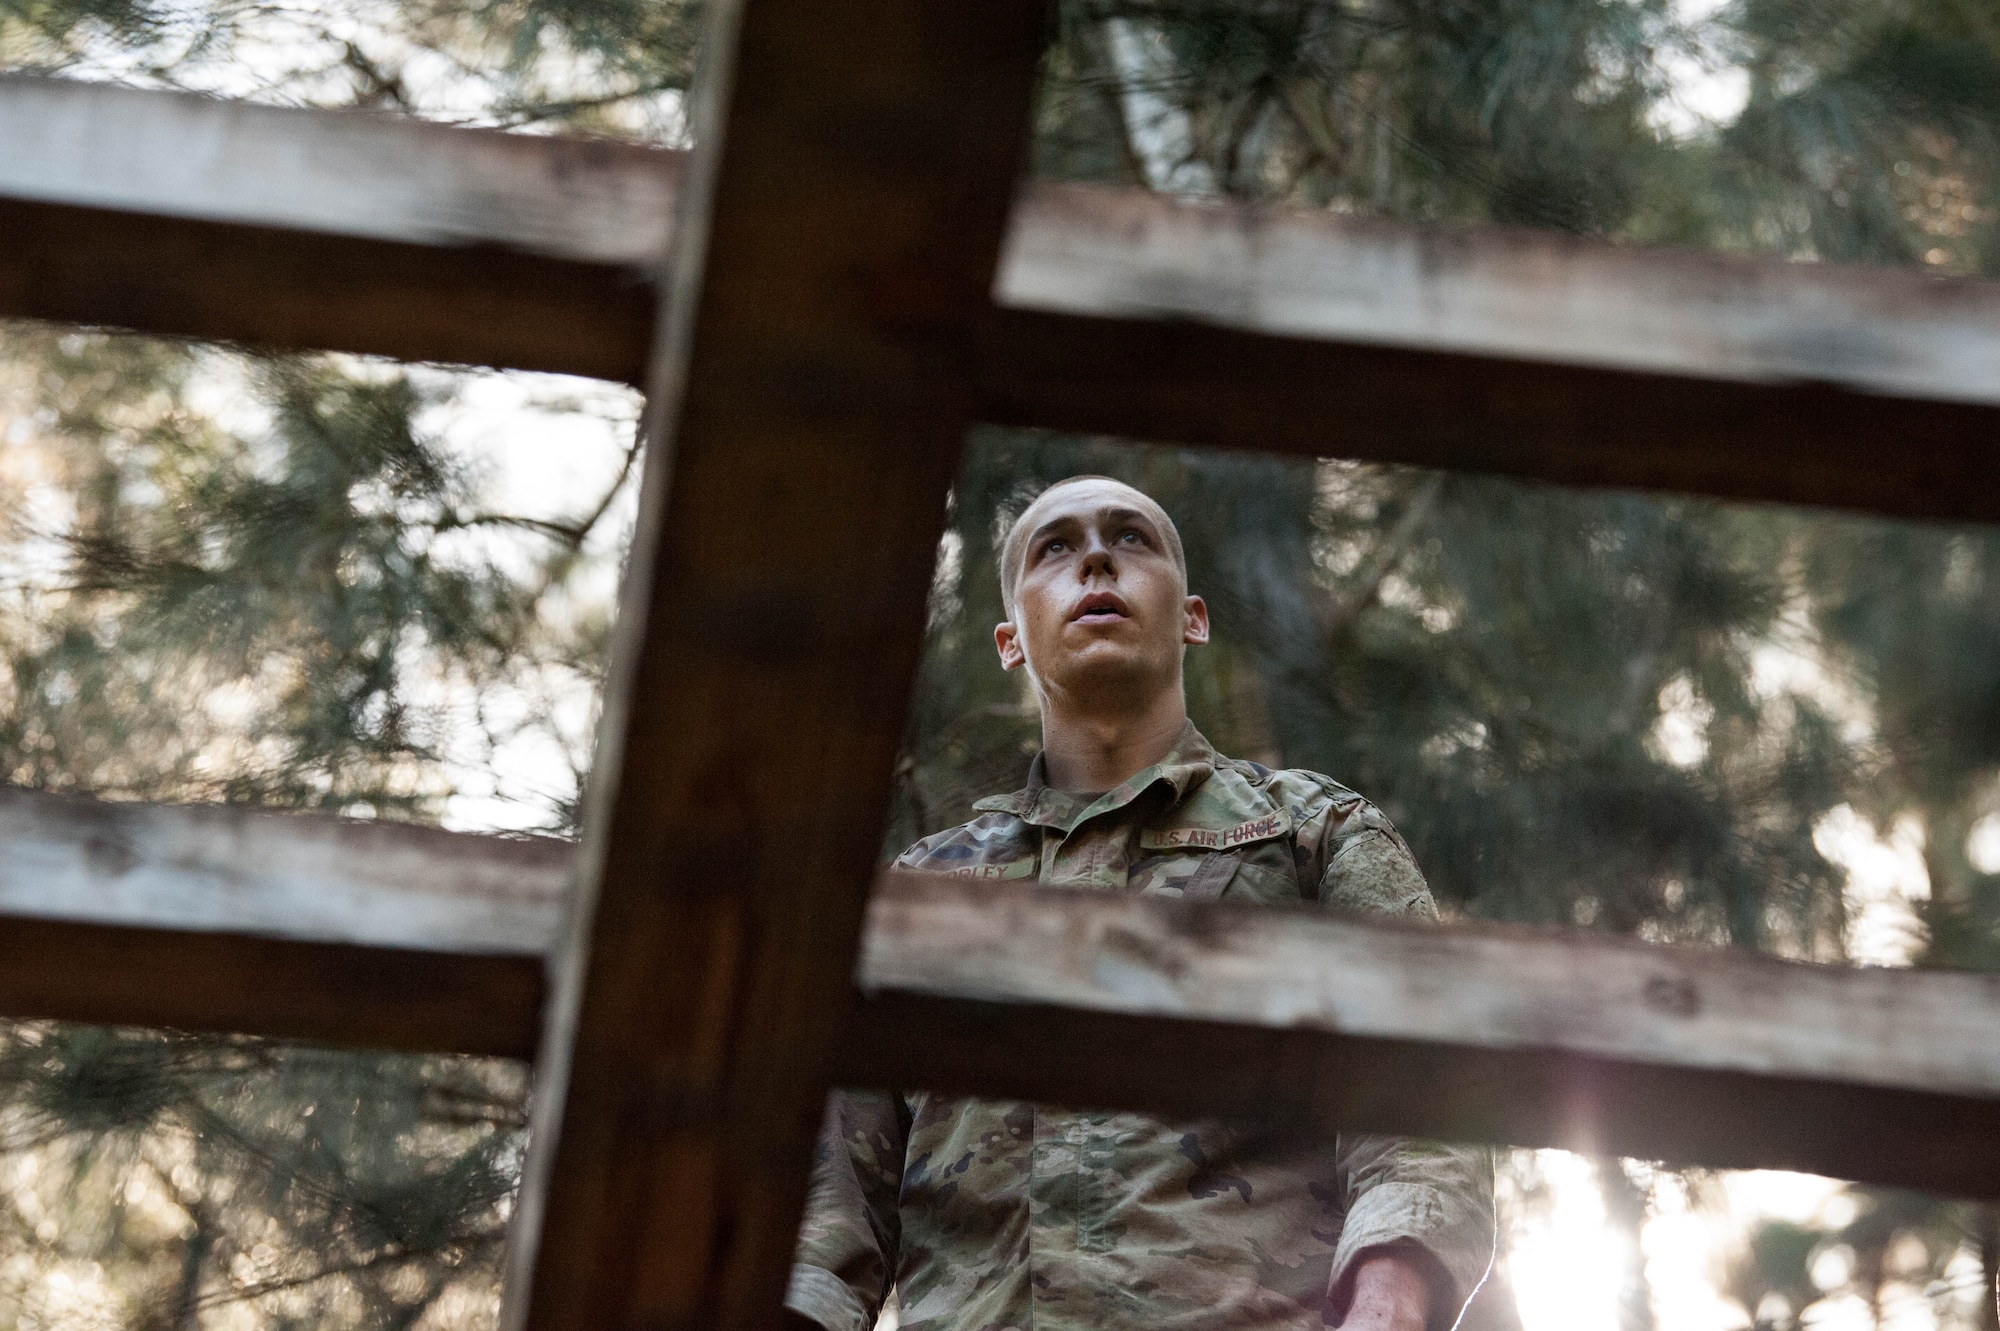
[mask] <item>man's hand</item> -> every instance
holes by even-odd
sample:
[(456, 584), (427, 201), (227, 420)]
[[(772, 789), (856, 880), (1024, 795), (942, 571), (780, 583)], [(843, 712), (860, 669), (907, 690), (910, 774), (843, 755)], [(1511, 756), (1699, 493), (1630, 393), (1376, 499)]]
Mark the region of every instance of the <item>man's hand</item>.
[(1341, 1325), (1342, 1331), (1426, 1331), (1432, 1303), (1432, 1284), (1429, 1270), (1412, 1254), (1388, 1248), (1364, 1252), (1352, 1272), (1353, 1297)]

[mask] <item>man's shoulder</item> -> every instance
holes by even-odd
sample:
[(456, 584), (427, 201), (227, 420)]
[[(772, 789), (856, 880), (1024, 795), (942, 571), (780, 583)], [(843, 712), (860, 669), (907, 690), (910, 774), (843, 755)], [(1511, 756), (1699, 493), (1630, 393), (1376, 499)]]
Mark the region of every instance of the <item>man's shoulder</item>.
[(1309, 869), (1323, 904), (1356, 911), (1432, 918), (1437, 914), (1433, 898), (1410, 849), (1385, 814), (1353, 789), (1321, 773), (1305, 769), (1272, 769), (1239, 760), (1218, 760), (1217, 773), (1226, 785), (1239, 782), (1243, 790), (1254, 789), (1289, 815), (1290, 831), (1305, 857), (1302, 867)]
[(1331, 853), (1365, 832), (1381, 833), (1407, 855), (1409, 850), (1385, 812), (1357, 791), (1324, 773), (1302, 768), (1271, 768), (1252, 761), (1217, 757), (1214, 795), (1233, 802), (1258, 803), (1286, 813), (1294, 838), (1322, 845)]
[(1026, 833), (1028, 824), (1010, 812), (987, 811), (966, 822), (921, 839), (896, 858), (896, 867), (973, 877), (1034, 877), (1037, 849)]
[(1356, 791), (1329, 776), (1304, 768), (1274, 768), (1249, 760), (1217, 756), (1212, 782), (1229, 795), (1248, 800), (1260, 800), (1291, 811), (1295, 817), (1310, 816), (1332, 809), (1349, 810), (1372, 806)]

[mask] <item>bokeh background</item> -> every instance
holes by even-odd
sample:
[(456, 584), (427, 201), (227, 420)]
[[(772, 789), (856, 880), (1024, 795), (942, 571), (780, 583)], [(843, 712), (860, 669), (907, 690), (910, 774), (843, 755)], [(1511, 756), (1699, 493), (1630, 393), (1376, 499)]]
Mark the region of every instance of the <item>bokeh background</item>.
[[(1382, 803), (1410, 840), (1448, 914), (1568, 925), (1858, 965), (2000, 966), (2000, 541), (1995, 531), (1552, 487), (1326, 460), (1317, 464), (981, 428), (955, 488), (886, 851), (964, 816), (972, 797), (1018, 784), (1035, 741), (1032, 701), (992, 661), (994, 532), (1042, 483), (1082, 470), (1119, 474), (1156, 494), (1180, 522), (1218, 637), (1190, 665), (1195, 719), (1230, 753), (1328, 772)], [(234, 350), (16, 323), (0, 325), (0, 781), (115, 798), (215, 800), (565, 836), (574, 831), (641, 446), (634, 393), (586, 381)], [(2000, 9), (1968, 0), (1060, 0), (1035, 126), (1035, 174), (1450, 225), (1498, 224), (1784, 257), (2000, 276)], [(20, 1023), (0, 1026), (0, 1328), (478, 1328), (494, 1322), (499, 1252), (525, 1134), (525, 1068), (502, 1062), (332, 1053), (255, 1041)], [(1810, 1178), (1517, 1150), (1502, 1156), (1500, 1263), (1474, 1317), (1488, 1331), (1719, 1331), (1733, 1327), (1992, 1328), (2000, 1211)], [(686, 146), (683, 98), (699, 67), (700, 7), (686, 0), (0, 0), (0, 69)]]

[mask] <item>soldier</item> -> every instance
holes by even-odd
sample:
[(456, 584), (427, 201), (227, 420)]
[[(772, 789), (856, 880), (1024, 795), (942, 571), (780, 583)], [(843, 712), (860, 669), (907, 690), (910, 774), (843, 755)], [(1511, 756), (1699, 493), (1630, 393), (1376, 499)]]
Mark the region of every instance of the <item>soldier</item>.
[[(1331, 1142), (1220, 1122), (1167, 1123), (1133, 1113), (1089, 1112), (916, 1093), (846, 1092), (831, 1100), (786, 1305), (828, 1331), (868, 1331), (892, 1285), (899, 1293), (903, 1331), (1255, 1328), (1438, 1331), (1451, 1327), (1488, 1268), (1494, 1241), (1491, 1162), (1485, 1151), (1390, 1138), (1347, 1136)], [(1185, 557), (1173, 522), (1146, 494), (1104, 477), (1074, 477), (1045, 490), (1009, 529), (1000, 554), (1007, 619), (994, 633), (1003, 668), (1025, 670), (1039, 697), (1044, 746), (1022, 791), (978, 801), (975, 820), (920, 842), (897, 861), (911, 869), (1166, 897), (1298, 903), (1431, 917), (1435, 904), (1406, 846), (1379, 810), (1336, 782), (1308, 771), (1279, 771), (1218, 755), (1187, 720), (1182, 671), (1185, 648), (1209, 639), (1207, 607), (1187, 590)]]

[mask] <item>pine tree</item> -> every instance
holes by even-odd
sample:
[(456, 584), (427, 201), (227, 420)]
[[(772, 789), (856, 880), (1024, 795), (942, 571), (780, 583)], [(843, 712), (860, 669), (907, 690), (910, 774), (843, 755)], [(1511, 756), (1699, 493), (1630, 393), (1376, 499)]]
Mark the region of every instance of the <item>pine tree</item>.
[[(570, 522), (518, 517), (485, 508), (479, 476), (420, 424), (442, 390), (405, 372), (329, 358), (230, 359), (176, 344), (11, 328), (5, 345), (18, 372), (4, 388), (16, 501), (1, 515), (17, 574), (0, 605), (0, 770), (12, 784), (120, 798), (211, 800), (435, 821), (452, 789), (450, 753), (482, 719), (510, 731), (531, 723), (489, 716), (488, 704), (550, 688), (592, 688), (603, 656), (608, 607), (566, 604), (602, 561), (612, 497)], [(63, 1326), (86, 1312), (113, 1325), (172, 1328), (235, 1324), (379, 1327), (489, 1325), (496, 1301), (500, 1244), (524, 1140), (526, 1068), (506, 1061), (342, 1053), (248, 1039), (13, 1023), (0, 1036), (0, 1318)], [(549, 734), (573, 750), (568, 771), (550, 773), (533, 821), (562, 834), (573, 830), (587, 735)], [(232, 370), (265, 419), (255, 431), (229, 430), (191, 404), (197, 388)]]
[[(1183, 525), (1194, 583), (1215, 608), (1219, 642), (1191, 658), (1191, 710), (1226, 751), (1328, 771), (1382, 802), (1410, 838), (1448, 910), (1838, 959), (1847, 938), (1842, 875), (1815, 847), (1815, 827), (1837, 805), (1923, 825), (1933, 889), (1923, 963), (1987, 967), (2000, 959), (2000, 885), (1970, 862), (1966, 837), (2000, 802), (1992, 541), (1985, 534), (1327, 462), (1318, 465), (1017, 432), (980, 431), (954, 493), (889, 846), (962, 818), (972, 797), (1017, 784), (1037, 735), (1030, 702), (991, 662), (995, 530), (1040, 484), (1080, 470), (1120, 474), (1158, 495)], [(0, 610), (0, 765), (11, 782), (140, 798), (221, 799), (433, 819), (454, 787), (437, 680), (472, 698), (596, 676), (606, 611), (576, 589), (605, 510), (553, 525), (483, 510), (478, 480), (420, 428), (432, 381), (342, 359), (232, 361), (269, 429), (229, 429), (191, 404), (217, 353), (128, 339), (8, 329), (0, 382), (69, 510), (14, 513), (13, 558), (36, 563)], [(2000, 19), (1974, 0), (1739, 0), (1696, 25), (1665, 0), (1063, 0), (1036, 116), (1037, 174), (1457, 225), (1498, 224), (1824, 260), (2000, 273), (1995, 127), (2000, 104)], [(132, 1325), (198, 1325), (222, 1300), (252, 1298), (264, 1321), (370, 1326), (479, 1317), (520, 1129), (518, 1068), (447, 1060), (374, 1059), (147, 1033), (17, 1026), (0, 1047), (0, 1171), (45, 1170), (0, 1209), (0, 1249), (46, 1264), (98, 1255)], [(395, 7), (321, 6), (286, 16), (296, 57), (250, 72), (238, 58), (275, 19), (241, 0), (0, 0), (0, 63), (50, 72), (679, 141), (678, 98), (694, 74), (697, 6), (632, 0), (419, 0)], [(1844, 1242), (1882, 1279), (1916, 1241), (1935, 1275), (1969, 1242), (1992, 1270), (1991, 1214), (1867, 1192), (1853, 1226), (1760, 1234), (1738, 1288), (1747, 1305), (1803, 1307), (1814, 1248)], [(1749, 88), (1742, 114), (1702, 131), (1665, 129), (1674, 61), (1736, 67)], [(1759, 670), (1773, 648), (1811, 656), (1844, 697), (1773, 685)], [(1646, 1215), (1650, 1171), (1598, 1172), (1627, 1229)], [(546, 823), (565, 830), (586, 756), (572, 741)]]

